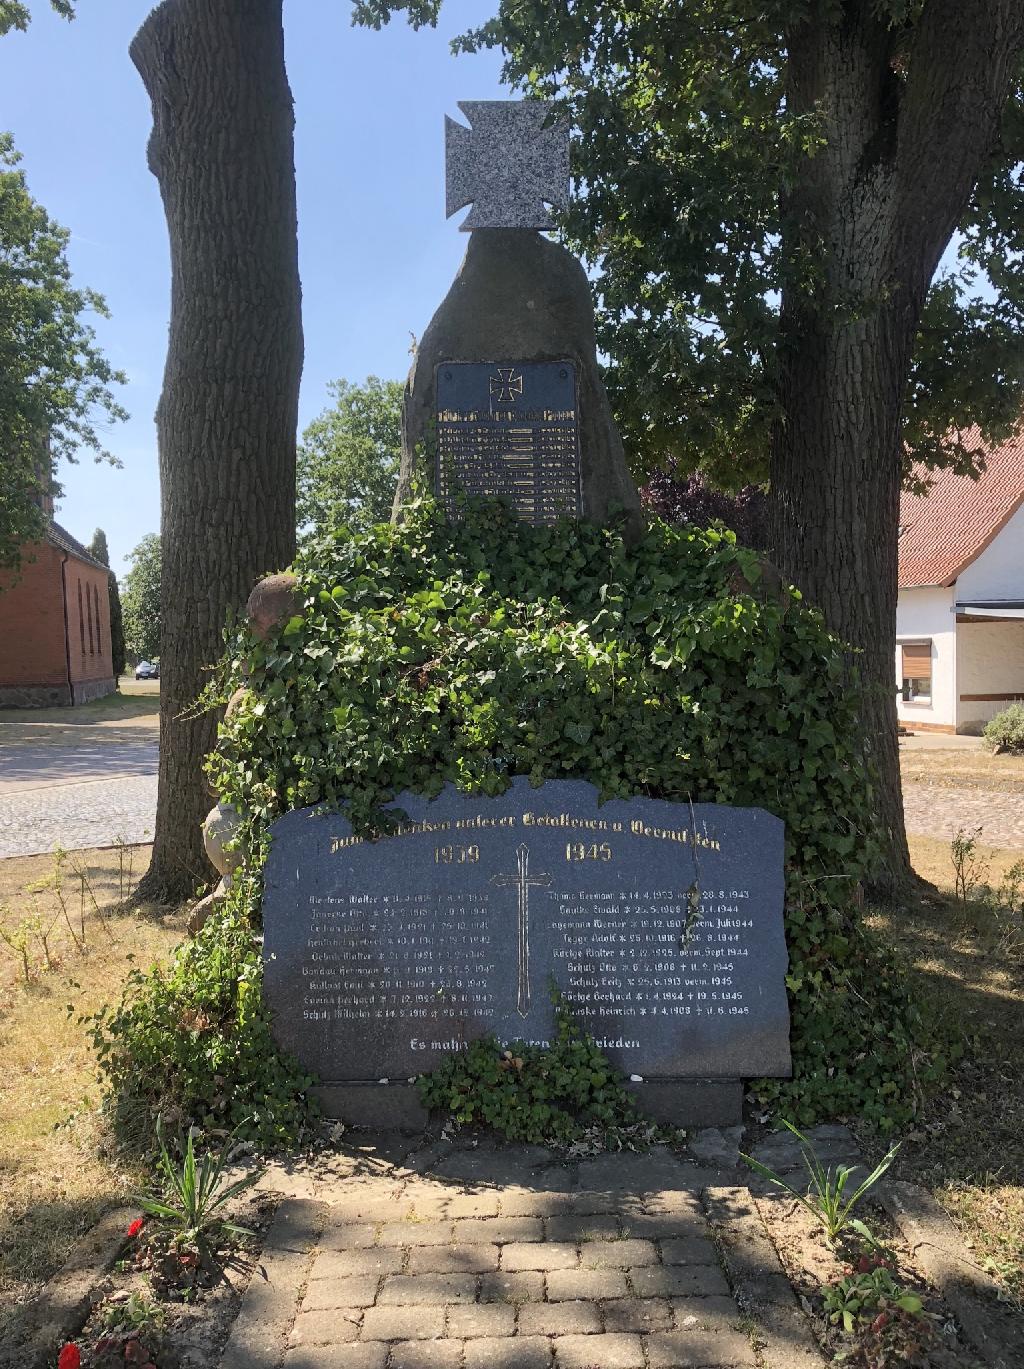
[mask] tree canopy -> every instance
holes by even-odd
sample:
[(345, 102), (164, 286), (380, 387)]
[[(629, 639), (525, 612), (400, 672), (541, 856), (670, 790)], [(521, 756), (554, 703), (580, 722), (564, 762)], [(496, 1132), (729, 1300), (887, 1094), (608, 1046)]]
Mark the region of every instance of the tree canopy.
[(124, 638), (127, 655), (133, 660), (152, 659), (160, 654), (161, 612), (160, 594), (162, 565), (161, 538), (156, 534), (147, 534), (128, 556), (132, 568), (125, 577), (122, 601)]
[(110, 385), (124, 382), (123, 374), (113, 369), (96, 345), (94, 332), (82, 317), (90, 311), (106, 316), (104, 299), (91, 290), (74, 288), (66, 254), (69, 232), (53, 221), (29, 193), (11, 136), (0, 132), (0, 450), (4, 454), (5, 476), (0, 492), (0, 565), (18, 565), (22, 545), (41, 536), (45, 520), (40, 496), (61, 493), (54, 473), (59, 459), (74, 461), (80, 447), (91, 449), (97, 457), (118, 464), (103, 445), (98, 429), (102, 417), (113, 422), (127, 416), (115, 399)]
[(361, 530), (390, 518), (401, 454), (401, 408), (403, 384), (369, 375), (362, 385), (340, 379), (327, 386), (335, 401), (307, 426), (299, 446), (297, 464), (297, 516), (300, 533), (317, 535), (343, 526)]
[[(914, 77), (930, 4), (899, 0), (814, 6), (734, 0), (583, 0), (575, 5), (538, 0), (499, 0), (494, 17), (452, 45), (463, 52), (500, 44), (505, 52), (504, 77), (522, 91), (554, 100), (570, 115), (578, 135), (572, 144), (576, 194), (562, 224), (569, 243), (593, 265), (600, 345), (610, 358), (607, 382), (631, 460), (641, 477), (673, 456), (683, 470), (703, 468), (728, 487), (766, 478), (770, 431), (779, 416), (780, 299), (786, 287), (813, 295), (822, 284), (822, 254), (789, 250), (786, 228), (790, 187), (825, 149), (827, 134), (822, 111), (801, 109), (791, 97), (790, 30), (804, 11), (809, 22), (855, 21), (868, 8), (879, 19), (896, 129), (896, 105)], [(980, 169), (973, 194), (925, 302), (904, 401), (903, 432), (910, 459), (974, 468), (986, 440), (1004, 437), (1024, 408), (1024, 100), (1019, 70), (998, 134)], [(355, 20), (378, 28), (399, 10), (416, 26), (435, 23), (442, 0), (361, 0), (354, 5)], [(874, 306), (851, 286), (842, 307), (852, 319)]]

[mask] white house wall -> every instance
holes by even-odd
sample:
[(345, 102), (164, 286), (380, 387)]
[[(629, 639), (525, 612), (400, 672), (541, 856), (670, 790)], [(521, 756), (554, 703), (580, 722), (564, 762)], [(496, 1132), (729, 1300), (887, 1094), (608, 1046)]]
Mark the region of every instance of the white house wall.
[(897, 708), (899, 719), (909, 726), (915, 724), (954, 729), (957, 723), (956, 636), (957, 627), (953, 610), (954, 592), (951, 588), (925, 588), (900, 589), (897, 607), (897, 640), (894, 665), (894, 689), (901, 684), (901, 647), (904, 642), (931, 641), (932, 669), (932, 695), (930, 704), (906, 703), (897, 696)]
[(957, 676), (959, 703), (958, 730), (979, 732), (984, 723), (1009, 706), (1009, 699), (973, 699), (964, 696), (1024, 693), (1024, 620), (1017, 621), (963, 622), (957, 626)]
[(1024, 505), (1022, 505), (983, 552), (963, 571), (956, 584), (956, 600), (961, 603), (980, 603), (993, 600), (1024, 600)]

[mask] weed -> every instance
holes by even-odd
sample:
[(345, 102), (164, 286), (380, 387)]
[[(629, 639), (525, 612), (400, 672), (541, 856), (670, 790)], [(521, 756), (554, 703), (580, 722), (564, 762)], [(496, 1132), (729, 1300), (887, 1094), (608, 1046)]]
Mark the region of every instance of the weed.
[(951, 855), (954, 871), (954, 894), (963, 907), (973, 899), (978, 888), (983, 884), (988, 874), (988, 865), (976, 848), (984, 830), (980, 825), (968, 834), (966, 829), (960, 826), (951, 842)]
[(851, 1215), (855, 1206), (889, 1169), (900, 1147), (899, 1143), (891, 1147), (884, 1158), (851, 1195), (845, 1196), (854, 1167), (839, 1165), (835, 1171), (821, 1163), (807, 1137), (788, 1121), (782, 1123), (799, 1141), (804, 1162), (810, 1177), (810, 1186), (805, 1193), (799, 1192), (773, 1171), (750, 1156), (741, 1153), (741, 1158), (757, 1173), (796, 1198), (824, 1229), (827, 1242), (833, 1247), (847, 1232), (852, 1232), (870, 1247), (877, 1249), (879, 1243), (865, 1223)]
[(877, 1263), (869, 1269), (851, 1272), (836, 1282), (825, 1286), (822, 1291), (827, 1320), (833, 1325), (840, 1326), (848, 1333), (854, 1333), (860, 1324), (870, 1323), (873, 1330), (877, 1332), (882, 1330), (895, 1309), (912, 1316), (920, 1315), (923, 1308), (922, 1300), (897, 1283), (886, 1264)]

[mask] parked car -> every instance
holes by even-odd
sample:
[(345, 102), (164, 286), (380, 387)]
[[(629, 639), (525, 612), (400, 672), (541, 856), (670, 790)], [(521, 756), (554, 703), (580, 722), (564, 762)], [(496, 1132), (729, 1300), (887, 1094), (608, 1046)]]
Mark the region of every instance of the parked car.
[(138, 663), (135, 669), (135, 679), (159, 679), (159, 664), (143, 660)]

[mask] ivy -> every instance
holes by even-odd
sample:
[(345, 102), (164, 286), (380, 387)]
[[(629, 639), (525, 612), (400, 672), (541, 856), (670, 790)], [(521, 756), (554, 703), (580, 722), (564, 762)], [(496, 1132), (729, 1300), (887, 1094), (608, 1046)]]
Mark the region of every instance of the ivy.
[(311, 546), (295, 564), (300, 607), (266, 643), (239, 629), (222, 668), (221, 698), (245, 686), (208, 764), (216, 791), (244, 814), (254, 841), (282, 811), (318, 803), (345, 810), (357, 832), (380, 831), (380, 808), (404, 790), (435, 796), (447, 782), (467, 792), (497, 795), (516, 777), (590, 779), (604, 799), (643, 795), (671, 800), (761, 806), (785, 821), (789, 977), (794, 1077), (760, 1082), (757, 1095), (804, 1125), (829, 1114), (858, 1112), (889, 1128), (914, 1110), (915, 1087), (939, 1071), (899, 964), (863, 925), (857, 888), (871, 851), (872, 788), (860, 741), (858, 692), (844, 650), (795, 591), (771, 587), (758, 559), (726, 531), (654, 523), (636, 544), (587, 523), (531, 528), (498, 505), (468, 506), (454, 525), (424, 500), (410, 509), (403, 524), (335, 534)]
[[(382, 831), (382, 807), (404, 790), (435, 796), (446, 783), (483, 796), (502, 793), (513, 779), (587, 778), (605, 799), (642, 795), (676, 801), (763, 807), (785, 821), (787, 928), (793, 1079), (757, 1081), (755, 1095), (802, 1126), (828, 1116), (858, 1113), (888, 1130), (914, 1111), (918, 1088), (942, 1073), (943, 1061), (926, 1038), (901, 965), (863, 923), (858, 884), (871, 854), (873, 795), (860, 740), (857, 691), (844, 650), (795, 591), (784, 589), (728, 531), (656, 523), (635, 543), (587, 523), (531, 528), (498, 505), (468, 506), (454, 525), (425, 500), (410, 509), (403, 525), (340, 533), (315, 543), (296, 561), (297, 601), (293, 616), (264, 642), (243, 625), (233, 632), (208, 703), (236, 697), (207, 768), (215, 791), (242, 813), (249, 870), (260, 870), (269, 824), (288, 809), (316, 804), (344, 810), (359, 833)], [(433, 1076), (427, 1097), (438, 1098), (525, 1135), (540, 1122), (523, 1112), (523, 1089), (513, 1099), (493, 1043), (482, 1043)], [(255, 1051), (273, 1051), (263, 1024), (238, 1054), (235, 1018), (224, 1012), (217, 1067), (240, 1072), (239, 1100), (256, 1096)], [(118, 1043), (119, 1077), (128, 1087), (140, 998), (131, 1016), (108, 1024)], [(181, 1066), (181, 1091), (203, 1084), (202, 1070), (192, 1077), (168, 1026), (168, 1058)], [(190, 952), (187, 974), (202, 978), (217, 935)], [(159, 1016), (160, 981), (152, 982), (145, 1031)], [(259, 973), (251, 947), (238, 960), (247, 977)], [(258, 876), (245, 908), (258, 917)], [(160, 1035), (139, 1042), (154, 1058)], [(275, 1089), (293, 1074), (278, 1064)]]

